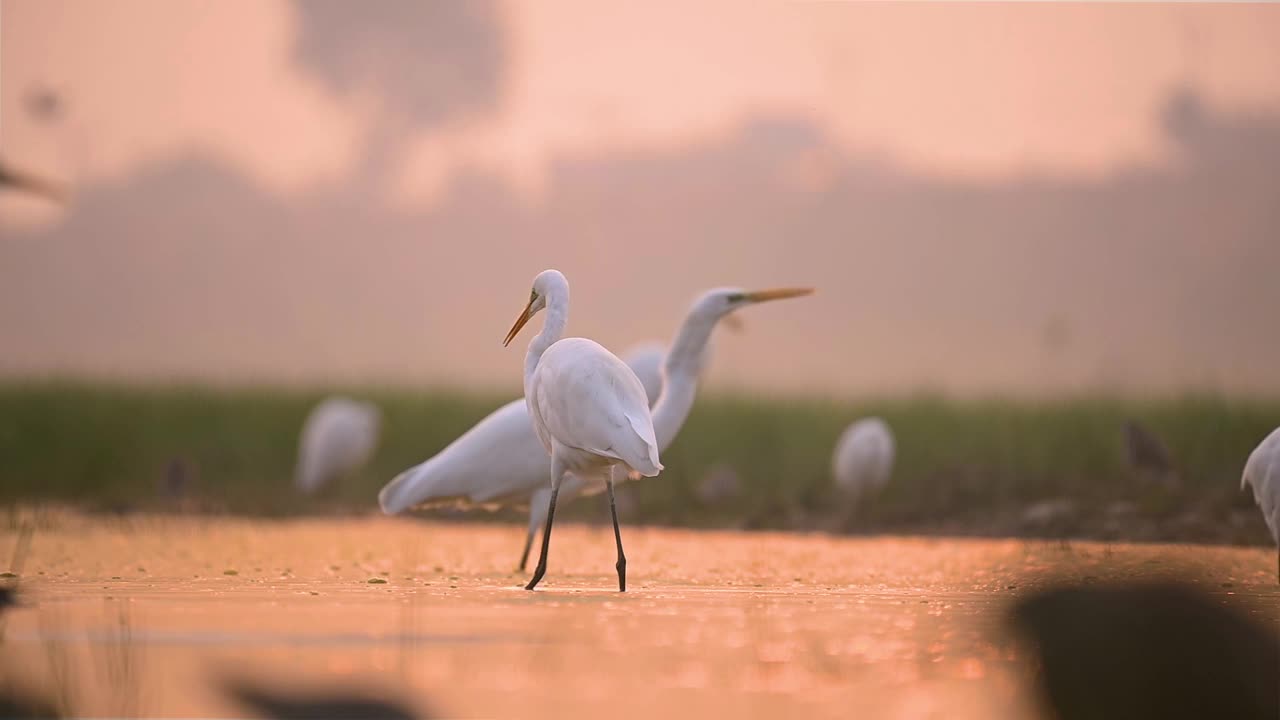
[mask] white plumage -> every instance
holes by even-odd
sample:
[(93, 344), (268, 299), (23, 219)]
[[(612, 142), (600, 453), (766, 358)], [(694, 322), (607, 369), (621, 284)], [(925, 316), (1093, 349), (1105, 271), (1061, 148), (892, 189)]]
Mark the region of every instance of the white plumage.
[(1280, 427), (1265, 438), (1249, 456), (1242, 475), (1241, 488), (1250, 487), (1256, 503), (1260, 508), (1273, 539), (1277, 544), (1277, 578), (1280, 582)]
[(627, 365), (596, 342), (582, 338), (561, 339), (568, 316), (569, 288), (567, 280), (556, 270), (545, 270), (535, 278), (529, 302), (503, 341), (506, 346), (539, 310), (548, 310), (543, 330), (530, 342), (525, 361), (524, 378), (525, 400), (535, 433), (549, 454), (551, 493), (539, 562), (526, 589), (533, 590), (545, 574), (557, 496), (562, 481), (569, 472), (584, 478), (595, 476), (604, 479), (610, 497), (617, 548), (617, 570), (620, 592), (625, 590), (625, 561), (614, 499), (612, 474), (615, 469), (654, 478), (662, 469), (651, 414), (643, 386)]
[[(489, 507), (529, 504), (530, 517), (520, 567), (524, 569), (537, 530), (545, 524), (551, 492), (546, 469), (547, 456), (531, 425), (525, 401), (520, 398), (500, 407), (433, 457), (401, 473), (380, 491), (379, 500), (382, 510), (391, 515), (415, 507)], [(751, 292), (736, 288), (719, 288), (706, 291), (693, 302), (673, 341), (670, 352), (663, 358), (657, 378), (646, 367), (646, 363), (660, 347), (653, 343), (635, 347), (626, 356), (650, 398), (660, 396), (651, 413), (660, 451), (665, 450), (676, 437), (692, 406), (701, 372), (707, 363), (712, 333), (720, 322), (733, 318), (732, 312), (747, 305), (808, 294), (811, 290), (771, 290)], [(585, 479), (571, 472), (560, 485), (559, 501), (577, 494), (593, 494), (606, 490), (601, 478)], [(658, 388), (653, 383), (665, 379)]]
[(334, 396), (324, 400), (315, 407), (305, 421), (301, 435), (295, 477), (297, 489), (307, 493), (313, 492), (329, 481), (357, 470), (367, 463), (377, 445), (381, 421), (380, 411), (376, 406), (344, 397)]
[(894, 438), (887, 424), (881, 418), (873, 417), (859, 420), (848, 427), (838, 440), (833, 457), (833, 474), (836, 485), (854, 501), (866, 494), (884, 488), (891, 475), (895, 451)]

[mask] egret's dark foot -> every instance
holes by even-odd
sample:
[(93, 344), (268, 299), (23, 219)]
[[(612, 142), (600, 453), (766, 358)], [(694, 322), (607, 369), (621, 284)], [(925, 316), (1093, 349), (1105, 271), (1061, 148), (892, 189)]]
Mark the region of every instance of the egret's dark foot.
[(616, 567), (619, 584), (619, 592), (625, 592), (626, 588), (626, 561), (625, 557), (620, 557), (616, 563)]
[(545, 565), (540, 564), (536, 570), (533, 576), (525, 587), (526, 590), (532, 591), (541, 580), (545, 574)]

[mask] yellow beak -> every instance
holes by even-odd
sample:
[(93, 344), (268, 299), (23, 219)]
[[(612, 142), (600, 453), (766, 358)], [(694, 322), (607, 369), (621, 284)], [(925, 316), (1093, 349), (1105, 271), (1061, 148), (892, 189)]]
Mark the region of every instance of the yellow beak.
[(797, 297), (809, 295), (815, 292), (815, 288), (779, 288), (745, 293), (746, 299), (752, 302), (763, 302)]
[(532, 297), (508, 333), (503, 343), (504, 347), (508, 346), (515, 337), (532, 316), (531, 309), (534, 301)]

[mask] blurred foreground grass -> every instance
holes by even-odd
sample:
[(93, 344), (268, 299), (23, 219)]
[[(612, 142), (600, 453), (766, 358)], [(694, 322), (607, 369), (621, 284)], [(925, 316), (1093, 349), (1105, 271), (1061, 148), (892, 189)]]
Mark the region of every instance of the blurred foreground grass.
[[(1240, 473), (1248, 453), (1280, 420), (1280, 402), (1198, 397), (1151, 401), (1093, 398), (1046, 401), (964, 401), (922, 397), (854, 403), (702, 395), (676, 443), (662, 457), (667, 469), (660, 478), (630, 485), (629, 521), (673, 525), (995, 535), (1078, 536), (1138, 540), (1173, 540), (1263, 543), (1269, 538), (1249, 495), (1239, 491)], [(268, 515), (376, 510), (376, 492), (394, 474), (432, 455), (509, 397), (416, 390), (351, 390), (347, 394), (379, 403), (384, 413), (383, 435), (374, 462), (360, 475), (332, 485), (315, 497), (299, 497), (292, 487), (292, 472), (301, 422), (324, 393), (317, 391), (9, 382), (0, 386), (0, 502), (11, 505), (51, 502), (109, 511), (176, 508)], [(890, 487), (848, 516), (830, 482), (830, 458), (835, 440), (850, 420), (874, 414), (885, 418), (896, 434), (898, 455)], [(1145, 480), (1126, 465), (1121, 424), (1134, 418), (1155, 432), (1170, 448), (1182, 479), (1173, 490)], [(696, 488), (709, 471), (729, 469), (741, 482), (737, 497), (711, 505), (700, 500)], [(603, 521), (608, 517), (599, 497), (566, 506), (565, 516)], [(165, 481), (175, 461), (185, 468), (180, 492)], [(523, 519), (523, 512), (498, 516)]]

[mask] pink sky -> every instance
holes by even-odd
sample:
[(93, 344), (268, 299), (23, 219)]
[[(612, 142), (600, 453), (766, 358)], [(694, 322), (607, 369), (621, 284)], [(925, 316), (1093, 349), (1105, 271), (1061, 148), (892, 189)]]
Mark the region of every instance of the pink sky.
[[(439, 280), (458, 305), (476, 308), (476, 316), (435, 321), (436, 337), (412, 340), (413, 362), (389, 359), (412, 329), (420, 296), (370, 288), (372, 318), (355, 332), (325, 327), (354, 321), (320, 278), (297, 283), (263, 315), (291, 319), (290, 329), (243, 330), (245, 340), (271, 340), (231, 352), (211, 338), (175, 348), (177, 316), (146, 319), (162, 329), (119, 347), (91, 321), (71, 287), (43, 319), (13, 310), (36, 286), (0, 294), (11, 310), (0, 316), (0, 338), (21, 348), (0, 370), (277, 379), (356, 378), (513, 385), (518, 362), (475, 345), (491, 336), (499, 302), (520, 297), (531, 275), (546, 265), (618, 279), (575, 281), (575, 297), (597, 298), (622, 289), (660, 292), (639, 308), (612, 297), (574, 312), (578, 330), (620, 344), (667, 335), (691, 295), (708, 285), (825, 283), (824, 301), (752, 312), (747, 336), (724, 340), (713, 382), (810, 390), (823, 384), (853, 392), (938, 387), (959, 392), (1124, 386), (1159, 389), (1190, 385), (1275, 390), (1264, 366), (1280, 349), (1241, 330), (1188, 334), (1187, 324), (1217, 325), (1212, 315), (1192, 320), (1163, 300), (1231, 278), (1232, 262), (1248, 268), (1266, 212), (1240, 198), (1275, 192), (1276, 175), (1254, 176), (1245, 158), (1220, 175), (1248, 189), (1205, 205), (1213, 232), (1175, 242), (1171, 274), (1152, 278), (1135, 250), (1133, 317), (1108, 308), (1074, 311), (1072, 299), (1047, 298), (1024, 309), (998, 269), (1034, 267), (1000, 218), (972, 218), (974, 238), (949, 239), (950, 226), (903, 228), (930, 206), (887, 219), (871, 211), (841, 219), (860, 245), (855, 252), (831, 244), (839, 229), (825, 214), (809, 258), (797, 257), (795, 238), (753, 239), (735, 257), (733, 202), (720, 179), (711, 199), (626, 188), (653, 173), (690, 177), (681, 162), (737, 163), (745, 131), (763, 117), (801, 123), (821, 139), (771, 171), (795, 197), (863, 197), (838, 185), (846, 167), (872, 168), (876, 193), (903, 177), (913, 198), (935, 198), (940, 188), (1011, 189), (1032, 178), (1051, 178), (1071, 189), (1065, 208), (1089, 207), (1089, 187), (1108, 194), (1131, 172), (1181, 172), (1185, 149), (1162, 124), (1162, 112), (1178, 88), (1193, 88), (1212, 124), (1280, 115), (1280, 7), (1257, 4), (674, 3), (527, 2), (498, 4), (480, 23), (498, 49), (497, 91), (428, 123), (389, 88), (452, 88), (473, 60), (466, 47), (395, 85), (397, 66), (375, 64), (370, 86), (341, 87), (297, 54), (307, 31), (294, 4), (266, 0), (220, 2), (5, 0), (0, 1), (0, 155), (74, 184), (78, 195), (66, 211), (12, 195), (0, 197), (0, 261), (51, 273), (45, 286), (82, 273), (74, 253), (31, 246), (54, 238), (76, 243), (78, 204), (191, 157), (215, 163), (270, 201), (304, 208), (330, 193), (356, 194), (365, 211), (385, 214), (389, 234), (437, 225), (477, 232), (521, 232), (522, 223), (508, 219), (478, 230), (455, 216), (467, 192), (497, 192), (513, 213), (532, 213), (531, 246), (497, 258), (490, 251), (520, 238), (490, 239), (476, 258), (463, 249), (429, 272), (469, 273), (474, 283)], [(866, 268), (834, 273), (836, 262), (911, 269), (900, 237), (934, 236), (938, 258), (972, 258), (986, 226), (992, 227), (990, 277), (965, 298), (948, 297), (945, 279), (925, 288), (910, 274), (895, 278), (921, 301), (957, 307), (917, 317), (903, 309), (871, 313), (848, 306), (870, 298), (829, 284), (863, 279)], [(120, 272), (145, 279), (171, 272), (145, 228), (182, 228), (181, 217), (160, 222), (120, 221)], [(228, 285), (279, 286), (257, 245), (228, 238), (205, 267)], [(639, 194), (654, 205), (643, 259), (610, 225)], [(32, 116), (23, 98), (35, 87), (53, 87), (67, 100), (66, 116), (51, 126)], [(1059, 314), (1068, 319), (1076, 345), (1047, 368), (1039, 332)], [(653, 253), (686, 249), (704, 219), (716, 233), (676, 271), (663, 271)], [(432, 248), (405, 248), (404, 263), (439, 264), (456, 237), (422, 231)], [(310, 253), (359, 254), (355, 239), (324, 234), (335, 222), (314, 229)], [(832, 321), (860, 317), (869, 329), (829, 338)], [(762, 217), (794, 228), (789, 199)], [(292, 261), (320, 275), (336, 270), (318, 257)], [(781, 337), (808, 349), (802, 357), (774, 346)], [(1199, 245), (1222, 267), (1188, 255)], [(1252, 324), (1233, 304), (1228, 323)], [(957, 357), (939, 359), (939, 349), (958, 345)], [(230, 310), (225, 323), (255, 322)], [(1213, 270), (1213, 279), (1171, 279)], [(368, 158), (386, 154), (372, 177)], [(1030, 228), (1058, 226), (1038, 217)]]

